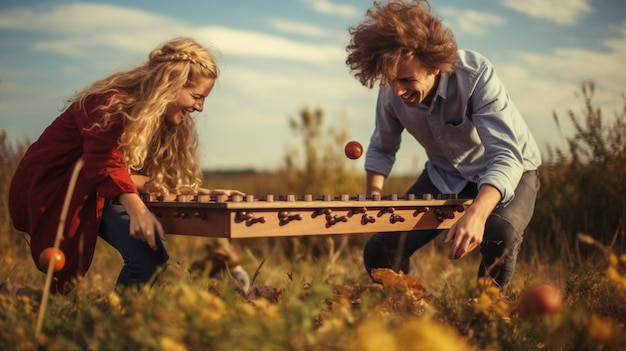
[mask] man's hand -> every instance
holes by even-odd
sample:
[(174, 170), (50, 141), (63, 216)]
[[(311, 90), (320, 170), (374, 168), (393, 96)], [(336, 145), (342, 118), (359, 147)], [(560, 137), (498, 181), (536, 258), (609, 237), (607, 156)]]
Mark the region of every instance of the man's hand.
[(445, 239), (444, 243), (450, 243), (450, 250), (448, 255), (449, 259), (460, 259), (472, 251), (482, 243), (486, 221), (471, 212), (469, 208), (466, 212), (449, 230)]
[(501, 194), (496, 188), (487, 184), (481, 187), (477, 196), (461, 218), (456, 223), (452, 225), (443, 243), (451, 243), (448, 259), (459, 259), (465, 256), (481, 244), (483, 240), (485, 225), (487, 218), (501, 200)]

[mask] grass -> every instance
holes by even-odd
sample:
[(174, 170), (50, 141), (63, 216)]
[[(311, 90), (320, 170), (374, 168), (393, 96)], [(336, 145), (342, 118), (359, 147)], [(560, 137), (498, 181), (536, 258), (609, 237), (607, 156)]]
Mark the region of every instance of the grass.
[[(626, 309), (626, 257), (613, 254), (609, 260), (575, 268), (543, 264), (540, 260), (521, 262), (509, 296), (500, 296), (488, 283), (475, 280), (478, 253), (458, 261), (448, 261), (440, 238), (419, 251), (414, 259), (420, 273), (419, 283), (393, 274), (383, 285), (372, 284), (362, 267), (360, 247), (349, 244), (338, 254), (328, 244), (326, 253), (312, 259), (291, 259), (272, 252), (267, 239), (252, 239), (234, 243), (242, 253), (245, 268), (252, 274), (262, 263), (250, 294), (241, 293), (228, 278), (218, 281), (208, 279), (206, 272), (191, 271), (191, 265), (204, 257), (202, 238), (170, 235), (166, 244), (172, 258), (167, 271), (152, 285), (138, 291), (114, 292), (114, 283), (122, 263), (118, 253), (103, 242), (99, 242), (92, 268), (70, 295), (51, 296), (40, 339), (35, 339), (34, 330), (39, 303), (36, 299), (0, 293), (0, 343), (8, 350), (127, 350), (408, 350), (417, 349), (450, 350), (623, 350)], [(516, 300), (526, 287), (541, 282), (550, 282), (564, 291), (565, 304), (559, 314), (541, 316), (528, 320), (520, 318), (516, 310)], [(43, 274), (37, 271), (27, 255), (26, 242), (19, 242), (13, 247), (5, 247), (0, 267), (0, 276), (6, 277), (12, 287), (28, 285), (36, 288), (43, 285)], [(433, 297), (425, 297), (420, 283), (427, 283), (434, 292)], [(353, 240), (364, 239), (364, 234), (333, 238)], [(611, 279), (608, 273), (611, 266), (618, 274)]]

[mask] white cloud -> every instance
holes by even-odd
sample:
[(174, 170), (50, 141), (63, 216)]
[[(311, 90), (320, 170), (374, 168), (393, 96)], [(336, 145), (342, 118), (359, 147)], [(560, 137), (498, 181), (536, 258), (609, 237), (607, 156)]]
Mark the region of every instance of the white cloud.
[(440, 11), (443, 16), (444, 21), (454, 28), (454, 32), (480, 36), (488, 34), (492, 27), (504, 25), (505, 21), (502, 17), (494, 14), (484, 12), (480, 12), (472, 10), (461, 10), (456, 8), (444, 7)]
[(305, 3), (311, 6), (312, 9), (320, 13), (327, 14), (336, 15), (342, 17), (350, 17), (356, 15), (361, 11), (355, 7), (350, 5), (338, 4), (332, 2), (327, 0), (301, 0)]
[[(204, 40), (214, 45), (225, 55), (276, 59), (299, 62), (325, 64), (329, 62), (342, 62), (345, 55), (343, 48), (332, 44), (322, 45), (293, 40), (284, 37), (257, 32), (218, 26), (200, 27), (190, 27), (179, 21), (149, 12), (116, 6), (92, 4), (76, 4), (72, 5), (61, 5), (48, 12), (29, 10), (13, 10), (0, 13), (0, 23), (7, 29), (16, 29), (60, 34), (53, 38), (42, 39), (32, 44), (35, 50), (69, 56), (88, 57), (94, 49), (118, 50), (127, 53), (147, 53), (157, 45), (167, 39), (191, 33), (199, 40)], [(315, 30), (314, 26), (299, 25), (298, 30), (311, 32)], [(294, 24), (283, 21), (277, 24), (294, 28)], [(26, 18), (32, 25), (23, 24)]]
[(194, 32), (201, 34), (205, 37), (213, 40), (213, 42), (225, 55), (230, 56), (257, 57), (308, 63), (326, 64), (330, 62), (342, 62), (345, 55), (345, 51), (341, 46), (332, 44), (315, 44), (292, 40), (283, 37), (271, 35), (259, 32), (248, 31), (224, 27), (212, 26), (213, 27), (198, 28), (194, 29)]
[[(98, 56), (92, 54), (94, 50), (102, 51), (102, 49), (122, 51), (127, 55), (130, 53), (144, 53), (145, 55), (158, 44), (164, 41), (164, 38), (172, 38), (176, 36), (172, 34), (170, 30), (136, 32), (131, 34), (127, 31), (122, 31), (115, 30), (107, 32), (107, 31), (97, 33), (77, 33), (71, 36), (65, 36), (54, 39), (46, 39), (37, 41), (33, 45), (33, 49), (37, 51), (59, 54), (60, 55), (78, 57), (91, 57), (98, 60)], [(110, 55), (115, 53), (108, 52)]]
[(590, 4), (590, 0), (527, 0), (523, 1), (515, 0), (500, 0), (502, 6), (510, 8), (514, 10), (525, 14), (531, 17), (537, 18), (553, 22), (559, 25), (571, 25), (575, 24), (585, 15), (594, 11)]
[(149, 12), (126, 7), (112, 5), (75, 3), (57, 6), (48, 11), (25, 8), (10, 9), (0, 13), (0, 28), (7, 29), (53, 33), (67, 33), (72, 34), (77, 32), (88, 33), (97, 33), (103, 30), (116, 30), (139, 29), (174, 26), (181, 23), (168, 17)]
[(499, 75), (507, 87), (516, 105), (524, 114), (533, 132), (541, 145), (549, 144), (555, 146), (560, 142), (556, 125), (552, 121), (552, 111), (560, 116), (564, 134), (571, 135), (571, 126), (567, 121), (567, 111), (571, 110), (578, 114), (583, 101), (575, 97), (580, 94), (582, 82), (592, 80), (596, 86), (593, 103), (603, 109), (605, 118), (612, 118), (616, 112), (623, 108), (622, 94), (626, 93), (623, 83), (626, 79), (626, 61), (622, 58), (626, 57), (626, 22), (619, 35), (602, 41), (607, 50), (595, 51), (571, 47), (559, 47), (546, 53), (512, 52), (508, 55), (515, 58), (511, 61), (494, 63)]
[(189, 27), (182, 22), (168, 17), (151, 12), (113, 5), (77, 3), (57, 6), (49, 9), (30, 9), (26, 8), (6, 10), (0, 13), (0, 29), (18, 30), (45, 33), (47, 38), (40, 39), (33, 44), (34, 50), (68, 56), (81, 57), (90, 56), (92, 50), (105, 48), (137, 53), (138, 52), (146, 53), (167, 38), (177, 36), (181, 33), (189, 33)]
[(315, 37), (325, 37), (331, 35), (331, 32), (322, 27), (315, 25), (306, 23), (291, 21), (279, 18), (272, 18), (267, 21), (272, 27), (278, 30), (286, 33), (293, 34)]

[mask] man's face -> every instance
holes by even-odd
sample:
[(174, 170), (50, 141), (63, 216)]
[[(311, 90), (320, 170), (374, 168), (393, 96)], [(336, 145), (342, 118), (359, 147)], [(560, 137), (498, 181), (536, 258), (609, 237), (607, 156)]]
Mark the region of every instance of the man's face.
[(398, 65), (397, 73), (395, 79), (389, 82), (389, 84), (395, 95), (401, 97), (403, 102), (408, 106), (416, 106), (424, 102), (429, 104), (437, 89), (436, 84), (438, 81), (439, 70), (431, 72), (422, 67), (421, 63), (416, 59), (410, 59)]

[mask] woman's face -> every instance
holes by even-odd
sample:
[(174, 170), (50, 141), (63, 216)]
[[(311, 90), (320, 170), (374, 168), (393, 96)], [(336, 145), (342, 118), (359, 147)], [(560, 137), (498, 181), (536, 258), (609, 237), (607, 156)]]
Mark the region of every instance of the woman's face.
[(201, 77), (192, 82), (187, 86), (182, 88), (179, 92), (176, 100), (168, 104), (165, 115), (165, 120), (176, 125), (180, 124), (184, 119), (189, 117), (189, 113), (196, 112), (194, 111), (202, 112), (205, 99), (210, 93), (213, 88), (216, 79)]

